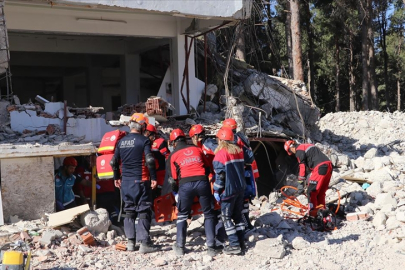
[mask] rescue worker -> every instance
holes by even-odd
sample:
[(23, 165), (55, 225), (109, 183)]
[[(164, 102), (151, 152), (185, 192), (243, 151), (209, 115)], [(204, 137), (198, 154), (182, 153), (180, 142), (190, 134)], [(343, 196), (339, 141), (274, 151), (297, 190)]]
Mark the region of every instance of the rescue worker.
[(75, 184), (80, 184), (86, 186), (91, 186), (91, 182), (84, 179), (80, 177), (75, 177), (74, 173), (77, 166), (77, 160), (73, 157), (66, 157), (63, 161), (63, 165), (59, 169), (55, 171), (55, 187), (56, 207), (57, 211), (59, 211), (75, 207), (77, 206), (75, 202), (75, 195), (73, 191), (73, 187)]
[(245, 225), (245, 231), (246, 233), (252, 230), (254, 230), (254, 226), (251, 224), (249, 216), (249, 206), (251, 199), (256, 196), (256, 175), (258, 178), (259, 174), (256, 161), (254, 159), (254, 155), (252, 150), (248, 138), (244, 134), (240, 132), (236, 132), (237, 127), (237, 123), (233, 118), (228, 118), (223, 121), (222, 127), (231, 129), (234, 135), (234, 139), (233, 143), (239, 146), (243, 150), (244, 154), (248, 156), (250, 161), (249, 163), (245, 163), (245, 176), (248, 180), (244, 196), (244, 201), (242, 213), (243, 213), (243, 218)]
[[(111, 163), (114, 173), (115, 186), (120, 188), (123, 200), (125, 205), (124, 210), (126, 214), (124, 221), (124, 230), (128, 240), (127, 251), (135, 251), (135, 241), (140, 242), (140, 253), (147, 253), (156, 251), (157, 247), (153, 245), (149, 233), (151, 224), (152, 206), (151, 189), (156, 188), (157, 183), (156, 179), (155, 160), (151, 151), (150, 140), (143, 135), (147, 124), (147, 119), (142, 113), (135, 113), (131, 116), (129, 124), (130, 132), (118, 142)], [(121, 164), (122, 175), (120, 175), (120, 162)]]
[[(218, 145), (217, 141), (215, 139), (206, 137), (205, 134), (205, 130), (203, 126), (199, 124), (192, 126), (189, 132), (189, 135), (192, 140), (193, 144), (202, 149), (202, 150), (210, 165), (211, 172), (209, 176), (209, 181), (214, 182), (215, 180), (214, 172), (213, 168), (212, 163), (215, 156), (215, 151)], [(216, 238), (217, 242), (216, 243), (218, 248), (223, 247), (226, 240), (226, 234), (224, 226), (221, 217), (221, 213), (220, 209), (215, 211), (217, 218), (217, 222), (215, 230)]]
[(155, 158), (157, 166), (156, 173), (157, 187), (152, 190), (152, 198), (154, 199), (161, 196), (161, 192), (165, 177), (166, 167), (166, 160), (170, 154), (166, 140), (160, 137), (158, 137), (156, 128), (154, 125), (148, 124), (145, 131), (145, 136), (149, 138), (151, 142), (152, 146), (151, 145), (151, 150)]
[(170, 166), (170, 170), (169, 181), (172, 185), (173, 192), (178, 189), (177, 209), (178, 207), (177, 232), (176, 242), (173, 246), (173, 249), (178, 256), (184, 255), (185, 251), (186, 236), (187, 230), (187, 219), (191, 212), (191, 208), (195, 197), (197, 196), (203, 211), (205, 220), (204, 225), (206, 237), (206, 242), (208, 250), (207, 252), (209, 256), (215, 256), (219, 251), (215, 245), (215, 231), (216, 217), (213, 207), (212, 194), (210, 184), (208, 180), (207, 171), (210, 166), (203, 153), (200, 148), (186, 144), (186, 137), (184, 133), (181, 129), (174, 129), (170, 135), (170, 140), (174, 145), (174, 150), (171, 154), (168, 159)]
[(226, 232), (228, 236), (229, 246), (224, 248), (224, 253), (229, 255), (232, 254), (238, 255), (245, 251), (246, 247), (244, 241), (244, 222), (242, 216), (243, 203), (246, 184), (244, 173), (244, 153), (240, 147), (233, 143), (234, 139), (234, 135), (231, 129), (225, 128), (221, 128), (216, 135), (219, 144), (215, 152), (215, 157), (213, 161), (213, 165), (215, 173), (214, 196), (221, 205), (222, 220), (223, 220)]
[(285, 141), (284, 148), (288, 155), (295, 154), (299, 164), (299, 169), (298, 180), (303, 181), (307, 180), (306, 176), (309, 175), (307, 183), (307, 195), (310, 201), (310, 216), (316, 217), (318, 209), (325, 209), (325, 201), (326, 191), (327, 191), (332, 173), (332, 163), (325, 154), (321, 152), (321, 150), (312, 144), (299, 144), (292, 140)]

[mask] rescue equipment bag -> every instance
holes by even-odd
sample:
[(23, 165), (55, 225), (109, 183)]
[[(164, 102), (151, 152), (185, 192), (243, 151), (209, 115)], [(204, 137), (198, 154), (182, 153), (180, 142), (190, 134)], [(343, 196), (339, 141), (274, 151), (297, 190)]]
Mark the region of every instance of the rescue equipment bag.
[(97, 174), (99, 179), (112, 179), (114, 175), (113, 172), (113, 170), (110, 164), (111, 159), (113, 158), (114, 154), (103, 154), (105, 155), (98, 156), (96, 161), (97, 167)]
[(105, 133), (101, 141), (100, 145), (98, 149), (98, 154), (103, 154), (101, 155), (110, 154), (114, 154), (115, 149), (118, 141), (126, 135), (126, 131), (116, 130)]

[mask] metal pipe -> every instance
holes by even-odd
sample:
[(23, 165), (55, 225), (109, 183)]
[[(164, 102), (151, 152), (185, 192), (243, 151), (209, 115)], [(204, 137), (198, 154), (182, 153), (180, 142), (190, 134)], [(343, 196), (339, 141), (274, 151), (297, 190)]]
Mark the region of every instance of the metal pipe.
[[(190, 94), (189, 77), (189, 71), (188, 64), (189, 60), (188, 58), (185, 64), (186, 72), (186, 81), (187, 93), (186, 91), (187, 97), (187, 112), (189, 115), (190, 111)], [(188, 37), (186, 36), (185, 35), (186, 43), (187, 44)], [(191, 51), (191, 46), (190, 48), (190, 53)], [(191, 41), (190, 44), (192, 43)], [(194, 40), (193, 38), (192, 40)], [(187, 49), (187, 46), (186, 47)]]
[(187, 47), (188, 44), (187, 37), (186, 35), (186, 45), (185, 43), (186, 54), (185, 67), (183, 73), (183, 78), (181, 86), (180, 93), (182, 97), (183, 102), (187, 108), (188, 112), (189, 111), (189, 107), (187, 103), (185, 96), (184, 98), (183, 90), (184, 84), (186, 77), (186, 69), (188, 72), (188, 62), (191, 51), (191, 47), (193, 43), (194, 39), (195, 38), (192, 38), (190, 44), (188, 48)]
[(64, 116), (63, 120), (64, 126), (64, 131), (66, 135), (67, 133), (67, 102), (68, 101), (64, 100)]
[(203, 112), (207, 111), (206, 110), (206, 105), (207, 87), (208, 80), (207, 67), (207, 36), (208, 35), (204, 34), (204, 59), (205, 77), (205, 81), (204, 98), (204, 107)]

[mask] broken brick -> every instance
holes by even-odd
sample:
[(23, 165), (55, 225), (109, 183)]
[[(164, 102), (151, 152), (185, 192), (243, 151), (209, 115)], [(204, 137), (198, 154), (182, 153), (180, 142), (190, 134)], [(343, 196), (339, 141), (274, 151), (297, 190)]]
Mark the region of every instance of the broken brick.
[(128, 250), (127, 249), (126, 245), (122, 244), (116, 244), (115, 247), (116, 250), (124, 251)]
[(86, 232), (88, 232), (88, 228), (86, 227), (82, 227), (81, 229), (77, 230), (77, 234), (81, 235), (85, 233)]
[(90, 232), (85, 232), (87, 233), (84, 233), (80, 235), (82, 239), (84, 244), (89, 245), (95, 245), (95, 240), (93, 236)]
[(362, 212), (360, 213), (358, 213), (358, 219), (361, 220), (366, 220), (370, 217), (368, 213)]
[(346, 220), (349, 221), (355, 221), (359, 220), (358, 214), (356, 213), (350, 213), (346, 215)]
[(20, 234), (20, 236), (23, 241), (30, 241), (31, 239), (31, 238), (26, 231), (22, 231)]

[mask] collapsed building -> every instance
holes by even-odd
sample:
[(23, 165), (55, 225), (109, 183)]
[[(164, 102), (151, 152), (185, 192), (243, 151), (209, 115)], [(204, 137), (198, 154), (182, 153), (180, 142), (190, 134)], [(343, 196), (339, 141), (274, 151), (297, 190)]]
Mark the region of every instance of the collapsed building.
[[(201, 123), (206, 127), (209, 135), (214, 135), (224, 117), (234, 117), (243, 131), (249, 136), (262, 177), (258, 183), (259, 195), (266, 195), (281, 184), (287, 175), (296, 169), (296, 161), (285, 153), (282, 146), (285, 140), (292, 137), (308, 138), (308, 128), (314, 125), (320, 114), (319, 110), (312, 102), (303, 83), (271, 76), (261, 73), (234, 60), (230, 75), (236, 79), (227, 97), (222, 85), (213, 85), (198, 79), (195, 72), (196, 59), (201, 56), (201, 43), (197, 38), (219, 28), (228, 26), (250, 15), (250, 1), (232, 1), (235, 5), (226, 4), (227, 8), (211, 7), (195, 2), (170, 7), (166, 5), (155, 5), (153, 0), (142, 5), (133, 1), (124, 1), (114, 6), (101, 5), (96, 1), (63, 1), (23, 1), (7, 2), (4, 7), (7, 23), (11, 66), (13, 70), (13, 88), (4, 92), (6, 86), (0, 81), (3, 99), (0, 103), (1, 128), (0, 132), (2, 207), (6, 221), (12, 214), (24, 219), (36, 219), (54, 211), (54, 171), (63, 157), (95, 155), (99, 143), (104, 133), (117, 128), (126, 129), (122, 115), (127, 116), (134, 112), (145, 112), (161, 126), (160, 131), (164, 137), (172, 128), (181, 127), (188, 131), (192, 124)], [(226, 68), (226, 60), (213, 51), (204, 56), (215, 62), (222, 77)]]

